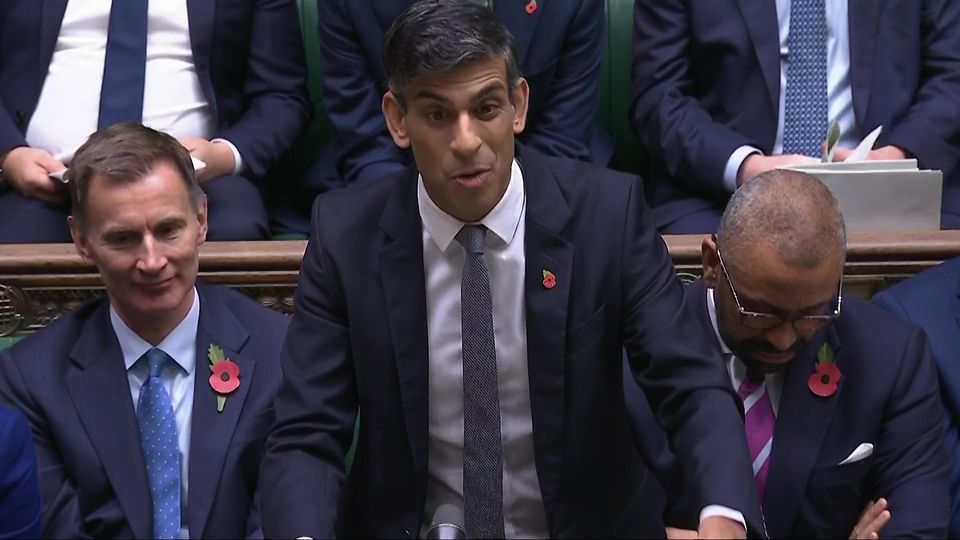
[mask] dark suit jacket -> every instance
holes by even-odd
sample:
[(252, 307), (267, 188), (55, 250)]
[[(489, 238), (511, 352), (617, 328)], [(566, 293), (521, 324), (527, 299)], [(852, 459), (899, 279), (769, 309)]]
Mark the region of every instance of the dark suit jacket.
[(956, 258), (881, 292), (874, 297), (875, 303), (921, 327), (929, 338), (938, 371), (941, 394), (946, 413), (944, 420), (945, 444), (950, 465), (949, 479), (951, 510), (949, 537), (960, 537), (960, 427), (960, 364), (957, 360), (960, 347), (960, 258)]
[[(262, 176), (293, 143), (305, 127), (311, 112), (306, 86), (306, 68), (295, 0), (187, 0), (191, 47), (198, 76), (216, 123), (214, 137), (227, 139), (236, 146), (253, 176)], [(0, 155), (17, 146), (25, 145), (24, 135), (37, 105), (58, 37), (67, 0), (8, 0), (0, 3)]]
[[(943, 446), (941, 405), (937, 389), (937, 376), (927, 340), (922, 332), (862, 300), (853, 296), (844, 298), (840, 319), (816, 334), (813, 340), (792, 362), (786, 374), (776, 422), (764, 506), (765, 521), (770, 538), (848, 538), (867, 502), (882, 497), (888, 500), (892, 518), (879, 535), (883, 537), (944, 538), (948, 518), (947, 465)], [(834, 350), (834, 361), (843, 374), (835, 394), (824, 399), (813, 394), (807, 380), (814, 371), (818, 351), (825, 342)], [(702, 280), (687, 286), (687, 301), (702, 327), (711, 328)], [(838, 465), (862, 443), (874, 444), (873, 455), (860, 461)], [(687, 527), (696, 517), (693, 508), (687, 507)]]
[[(660, 519), (637, 490), (646, 475), (631, 435), (623, 398), (622, 353), (624, 346), (640, 380), (689, 467), (698, 472), (698, 499), (742, 510), (752, 525), (760, 521), (735, 397), (700, 329), (691, 324), (683, 309), (682, 291), (663, 243), (653, 229), (637, 178), (571, 160), (551, 158), (517, 145), (526, 190), (525, 301), (535, 461), (551, 537), (636, 536), (664, 534), (649, 524)], [(338, 536), (415, 536), (421, 523), (427, 486), (428, 418), (428, 405), (428, 355), (422, 229), (416, 196), (417, 172), (413, 167), (399, 177), (324, 194), (315, 203), (312, 232), (301, 270), (294, 316), (283, 354), (284, 385), (276, 401), (277, 423), (269, 436), (261, 476), (264, 530), (268, 537), (329, 536), (339, 520)], [(343, 458), (351, 442), (358, 405), (362, 411), (355, 457), (346, 485)], [(542, 286), (544, 268), (558, 276), (552, 290)]]
[[(83, 306), (0, 355), (0, 399), (22, 409), (28, 417), (36, 440), (44, 505), (43, 535), (48, 537), (149, 538), (152, 534), (152, 502), (138, 434), (137, 420), (119, 344), (111, 326), (107, 301), (101, 299)], [(288, 320), (232, 290), (219, 286), (197, 284), (201, 300), (190, 451), (188, 509), (185, 518), (192, 537), (239, 538), (258, 530), (259, 522), (254, 499), (263, 441), (274, 419), (272, 401), (281, 379), (278, 357)], [(210, 373), (207, 352), (210, 344), (217, 344), (240, 368), (240, 387), (228, 397), (222, 413), (217, 412), (217, 396), (208, 383)]]
[[(601, 65), (606, 30), (603, 1), (597, 0), (538, 0), (536, 12), (528, 14), (522, 0), (493, 0), (493, 11), (515, 38), (521, 73), (530, 83), (531, 92), (527, 126), (521, 141), (549, 155), (588, 160), (604, 166), (610, 162), (613, 152), (613, 140), (595, 124), (599, 96)], [(389, 135), (381, 111), (381, 103), (387, 84), (381, 53), (383, 36), (395, 18), (413, 2), (409, 0), (318, 0), (321, 52), (323, 68), (324, 104), (335, 131), (334, 139), (324, 147), (310, 180), (312, 189), (320, 191), (359, 180), (375, 180), (401, 172), (412, 162), (412, 156), (396, 147)]]
[[(658, 227), (701, 208), (725, 206), (729, 196), (722, 184), (724, 167), (734, 149), (749, 144), (769, 154), (775, 141), (780, 90), (780, 61), (778, 27), (775, 2), (768, 0), (639, 0), (635, 3), (633, 104), (631, 115), (633, 126), (654, 164), (649, 191)], [(960, 214), (960, 123), (944, 119), (960, 117), (960, 3), (953, 0), (849, 0), (850, 81), (858, 136), (862, 138), (880, 124), (885, 127), (877, 146), (895, 144), (917, 157), (922, 167), (944, 170), (944, 210)]]
[(21, 412), (0, 406), (0, 539), (33, 538), (39, 537), (40, 533), (41, 513), (42, 503), (37, 482), (37, 466), (33, 443), (28, 423)]

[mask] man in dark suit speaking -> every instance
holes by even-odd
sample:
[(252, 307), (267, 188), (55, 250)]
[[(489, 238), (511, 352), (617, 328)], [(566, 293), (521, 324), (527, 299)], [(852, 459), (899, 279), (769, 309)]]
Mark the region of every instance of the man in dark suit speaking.
[(43, 499), (43, 536), (62, 538), (237, 538), (260, 532), (255, 502), (256, 481), (264, 437), (273, 421), (272, 400), (280, 383), (279, 354), (287, 319), (226, 288), (196, 283), (200, 252), (207, 230), (206, 202), (196, 180), (188, 153), (174, 138), (135, 124), (117, 124), (92, 136), (77, 153), (69, 174), (73, 210), (70, 225), (78, 253), (99, 268), (109, 298), (82, 306), (0, 355), (0, 399), (24, 411), (30, 422), (36, 442)]
[[(469, 537), (562, 537), (663, 535), (659, 517), (641, 488), (646, 474), (631, 436), (622, 387), (623, 349), (686, 465), (694, 474), (703, 535), (742, 537), (745, 523), (761, 528), (736, 399), (704, 337), (683, 309), (682, 290), (663, 243), (653, 228), (638, 179), (571, 160), (550, 158), (515, 143), (526, 122), (529, 85), (519, 76), (512, 39), (488, 9), (470, 2), (430, 0), (416, 3), (398, 17), (384, 41), (385, 66), (391, 86), (381, 104), (394, 143), (413, 152), (416, 164), (400, 176), (323, 195), (315, 202), (311, 238), (301, 269), (294, 316), (282, 356), (284, 379), (261, 473), (264, 531), (267, 536), (414, 537), (443, 522), (463, 528)], [(343, 460), (351, 441), (359, 406), (360, 418), (355, 460), (346, 480)]]

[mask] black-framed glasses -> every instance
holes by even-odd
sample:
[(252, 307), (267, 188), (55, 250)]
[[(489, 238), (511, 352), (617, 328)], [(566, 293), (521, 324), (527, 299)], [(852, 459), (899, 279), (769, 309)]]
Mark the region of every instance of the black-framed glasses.
[(717, 254), (722, 271), (729, 286), (739, 312), (741, 324), (746, 327), (758, 330), (770, 330), (790, 322), (795, 330), (807, 332), (818, 330), (840, 316), (842, 297), (842, 288), (843, 278), (841, 273), (836, 300), (836, 307), (832, 312), (820, 315), (806, 315), (792, 318), (788, 318), (778, 314), (750, 311), (743, 308), (729, 274), (726, 269), (718, 245)]

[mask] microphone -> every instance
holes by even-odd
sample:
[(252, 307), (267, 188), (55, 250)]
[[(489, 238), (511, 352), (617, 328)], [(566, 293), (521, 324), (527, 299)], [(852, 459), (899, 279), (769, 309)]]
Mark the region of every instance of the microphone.
[(467, 537), (466, 533), (462, 526), (456, 524), (462, 521), (462, 514), (457, 506), (450, 504), (441, 504), (437, 508), (431, 521), (431, 525), (427, 532), (426, 537), (429, 540), (465, 540)]

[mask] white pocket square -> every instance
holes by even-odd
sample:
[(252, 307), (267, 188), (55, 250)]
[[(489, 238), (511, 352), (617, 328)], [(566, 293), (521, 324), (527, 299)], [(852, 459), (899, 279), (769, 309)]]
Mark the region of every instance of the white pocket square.
[(850, 455), (839, 463), (839, 465), (844, 465), (858, 462), (872, 455), (874, 449), (874, 445), (870, 443), (861, 443)]

